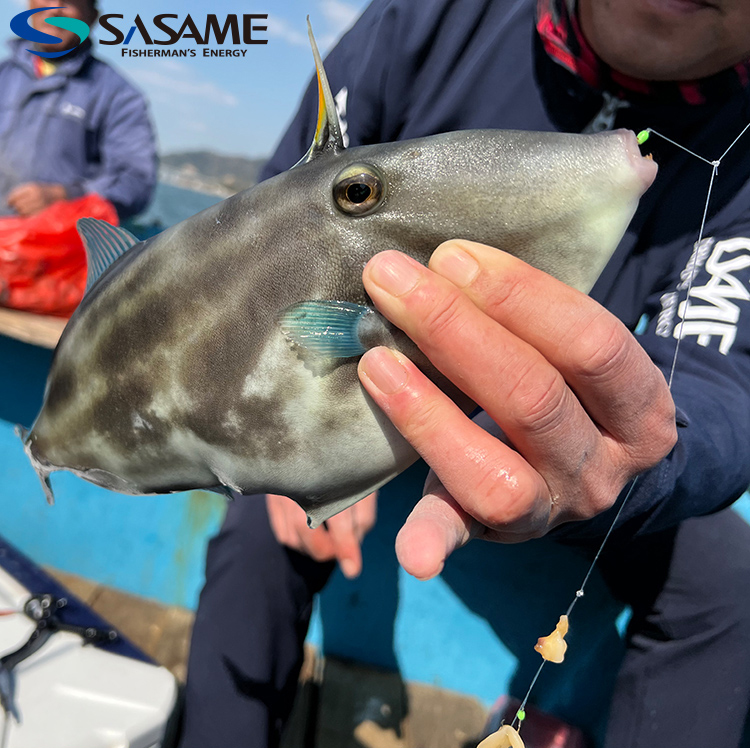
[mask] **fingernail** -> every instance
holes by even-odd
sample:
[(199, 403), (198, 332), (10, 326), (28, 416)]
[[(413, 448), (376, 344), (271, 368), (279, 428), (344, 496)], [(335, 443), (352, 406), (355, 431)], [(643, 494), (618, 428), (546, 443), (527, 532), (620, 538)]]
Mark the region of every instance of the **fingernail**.
[(379, 347), (366, 352), (361, 360), (361, 367), (364, 373), (377, 388), (385, 394), (393, 394), (401, 389), (405, 385), (408, 378), (408, 372), (390, 349), (383, 347)]
[(416, 263), (403, 255), (394, 251), (378, 257), (371, 265), (369, 270), (370, 278), (379, 286), (388, 293), (394, 296), (402, 296), (415, 287), (420, 279), (420, 270)]
[(442, 250), (434, 255), (430, 265), (431, 269), (443, 276), (461, 288), (469, 286), (479, 273), (479, 266), (476, 260), (468, 253), (457, 247), (452, 247), (448, 249)]

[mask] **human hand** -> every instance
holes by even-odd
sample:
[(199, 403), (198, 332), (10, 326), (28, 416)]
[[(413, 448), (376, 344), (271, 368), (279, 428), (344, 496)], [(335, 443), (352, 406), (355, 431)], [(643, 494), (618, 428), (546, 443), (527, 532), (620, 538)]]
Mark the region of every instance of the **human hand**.
[(561, 522), (588, 519), (609, 508), (629, 479), (659, 462), (676, 443), (675, 409), (665, 378), (624, 325), (592, 299), (502, 251), (464, 240), (443, 243), (433, 254), (428, 269), (398, 252), (383, 252), (368, 263), (363, 274), (365, 287), (380, 311), (410, 336), (437, 368), (480, 405), (505, 436), (504, 441), (473, 422), (402, 354), (381, 347), (368, 351), (360, 361), (360, 379), (370, 395), (434, 471), (420, 500), (398, 535), (396, 549), (403, 568), (421, 579), (439, 574), (449, 553), (477, 536), (501, 542), (518, 542), (543, 535)]
[(267, 494), (266, 501), (271, 527), (276, 539), (282, 544), (319, 561), (337, 560), (344, 576), (351, 579), (356, 578), (361, 573), (362, 565), (361, 543), (364, 537), (374, 525), (376, 519), (377, 493), (375, 492), (328, 520), (316, 529), (310, 529), (307, 525), (307, 518), (303, 509), (291, 499), (279, 495)]
[(29, 182), (18, 186), (10, 192), (7, 198), (7, 204), (21, 216), (28, 216), (39, 212), (53, 203), (67, 198), (67, 193), (63, 185), (51, 183)]

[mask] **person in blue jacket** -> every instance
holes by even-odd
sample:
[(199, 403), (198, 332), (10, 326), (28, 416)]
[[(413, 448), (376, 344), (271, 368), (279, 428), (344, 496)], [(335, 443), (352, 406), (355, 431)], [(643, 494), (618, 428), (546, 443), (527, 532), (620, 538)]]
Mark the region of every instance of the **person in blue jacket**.
[[(57, 58), (42, 58), (27, 50), (33, 48), (29, 42), (19, 39), (11, 40), (11, 57), (0, 63), (0, 215), (32, 215), (56, 201), (97, 193), (113, 203), (121, 220), (138, 213), (148, 205), (156, 183), (157, 161), (155, 137), (143, 95), (111, 67), (92, 55), (90, 39), (75, 47), (79, 40), (71, 31), (54, 27), (54, 34), (63, 41), (37, 46), (40, 51), (59, 51), (73, 47), (69, 53)], [(41, 27), (48, 16), (64, 16), (78, 19), (92, 26), (97, 18), (96, 0), (67, 0), (63, 3), (49, 3), (42, 0), (30, 0), (29, 9), (48, 8), (30, 17), (36, 29), (50, 32), (50, 26)]]
[[(364, 268), (365, 287), (380, 311), (405, 330), (446, 374), (472, 395), (516, 446), (516, 452), (458, 412), (412, 365), (380, 348), (366, 353), (359, 367), (363, 386), (432, 467), (424, 492), (395, 541), (400, 564), (420, 579), (440, 574), (453, 551), (475, 537), (510, 543), (546, 534), (595, 552), (612, 523), (630, 478), (641, 476), (617, 521), (600, 569), (612, 593), (634, 610), (607, 727), (606, 748), (739, 748), (750, 699), (750, 527), (729, 508), (750, 482), (750, 171), (747, 136), (724, 157), (706, 217), (704, 240), (696, 247), (711, 167), (662, 138), (648, 141), (660, 170), (612, 259), (587, 299), (495, 250), (459, 241), (438, 248), (427, 270), (390, 251), (377, 256)], [(374, 0), (325, 61), (350, 146), (403, 139), (470, 127), (591, 132), (612, 128), (653, 129), (711, 160), (724, 153), (750, 121), (750, 4), (735, 0)], [(360, 541), (374, 521), (374, 496), (309, 532), (298, 507), (282, 497), (233, 502), (219, 536), (211, 544), (191, 649), (182, 748), (276, 745), (293, 700), (312, 595), (324, 585), (336, 559), (347, 576), (361, 569)], [(295, 118), (263, 172), (268, 177), (295, 164), (313, 139), (317, 93), (312, 83)], [(682, 342), (671, 392), (667, 387), (677, 338)]]

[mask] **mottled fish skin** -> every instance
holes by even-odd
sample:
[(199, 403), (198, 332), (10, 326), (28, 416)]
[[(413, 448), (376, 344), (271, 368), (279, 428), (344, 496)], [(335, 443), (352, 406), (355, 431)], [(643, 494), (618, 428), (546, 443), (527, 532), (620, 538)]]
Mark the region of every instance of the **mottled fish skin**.
[[(371, 305), (360, 280), (363, 267), (376, 252), (396, 248), (425, 264), (440, 242), (458, 237), (497, 246), (587, 293), (616, 247), (647, 184), (633, 163), (639, 158), (632, 133), (617, 132), (590, 136), (504, 131), (467, 131), (328, 153), (228, 199), (130, 249), (96, 282), (67, 326), (55, 354), (43, 408), (26, 441), (27, 451), (43, 478), (54, 469), (68, 469), (95, 483), (126, 493), (142, 494), (224, 486), (244, 493), (273, 492), (291, 496), (320, 520), (326, 507), (351, 503), (406, 468), (417, 456), (359, 386), (356, 358), (318, 360), (288, 342), (278, 324), (279, 313), (302, 300), (331, 299)], [(345, 215), (336, 205), (332, 189), (339, 173), (354, 163), (374, 166), (384, 179), (386, 195), (379, 210), (364, 216)], [(371, 343), (399, 347), (457, 401), (464, 397), (442, 378), (403, 333), (386, 325)]]

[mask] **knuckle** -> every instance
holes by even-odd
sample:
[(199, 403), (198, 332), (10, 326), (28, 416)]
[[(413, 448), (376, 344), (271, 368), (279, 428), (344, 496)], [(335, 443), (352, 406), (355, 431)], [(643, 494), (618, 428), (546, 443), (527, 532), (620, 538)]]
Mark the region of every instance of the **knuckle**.
[(590, 519), (610, 509), (614, 504), (619, 494), (619, 490), (611, 488), (612, 484), (606, 484), (599, 475), (587, 481), (582, 493), (583, 500), (579, 505), (579, 515), (581, 519)]
[(613, 507), (619, 494), (618, 490), (607, 490), (602, 487), (590, 496), (589, 502), (590, 516), (596, 516), (608, 510)]
[(310, 539), (305, 542), (300, 542), (299, 545), (306, 550), (307, 554), (316, 561), (327, 561), (334, 558), (334, 551), (329, 542), (321, 541), (321, 538), (317, 538), (317, 543), (315, 539)]
[(590, 379), (600, 379), (608, 376), (624, 367), (632, 349), (632, 338), (626, 328), (617, 320), (606, 312), (602, 311), (576, 339), (575, 344), (575, 359), (572, 364), (577, 370), (578, 376)]
[(673, 448), (677, 441), (677, 433), (676, 410), (675, 404), (665, 380), (663, 380), (660, 371), (658, 374), (662, 391), (661, 396), (654, 399), (658, 400), (652, 408), (650, 413), (655, 422), (653, 426), (656, 439), (662, 446), (665, 455)]
[(637, 436), (629, 443), (623, 444), (629, 469), (629, 477), (652, 467), (669, 454), (677, 443), (678, 437), (675, 406), (669, 391), (665, 389), (662, 397), (657, 396), (652, 400), (648, 412), (644, 414)]
[(505, 272), (493, 274), (492, 279), (492, 284), (486, 304), (486, 311), (489, 316), (498, 321), (524, 303), (524, 295), (528, 293), (528, 287), (508, 269), (504, 268)]
[(473, 502), (479, 509), (477, 519), (485, 525), (494, 529), (506, 528), (518, 522), (523, 522), (532, 510), (536, 493), (521, 477), (510, 473), (504, 465), (495, 463), (484, 467), (480, 472), (472, 488)]
[(332, 560), (335, 557), (333, 553), (320, 549), (316, 548), (308, 549), (308, 555), (314, 560), (320, 562), (324, 562)]
[(517, 411), (516, 419), (519, 426), (524, 430), (540, 434), (551, 432), (562, 423), (570, 412), (567, 406), (571, 403), (572, 393), (567, 386), (562, 376), (558, 371), (551, 369), (546, 377), (539, 382), (535, 376), (535, 383), (530, 387), (528, 383), (533, 378), (525, 376), (521, 376), (511, 391), (510, 397), (515, 399)]
[(440, 428), (442, 410), (439, 403), (436, 399), (416, 397), (411, 398), (411, 408), (406, 420), (404, 427), (409, 438), (419, 442), (423, 441), (435, 432), (436, 429)]
[(677, 430), (674, 407), (666, 408), (662, 413), (653, 416), (655, 421), (650, 430), (652, 435), (651, 444), (653, 451), (653, 457), (659, 460), (666, 456), (670, 452), (677, 442)]
[(590, 519), (611, 508), (629, 479), (618, 467), (608, 450), (602, 450), (596, 459), (587, 460), (583, 469), (575, 476), (566, 476), (563, 480), (560, 495), (576, 498), (567, 504), (567, 510), (573, 519), (580, 521)]
[(660, 418), (656, 416), (650, 416), (646, 431), (648, 438), (643, 440), (636, 446), (631, 446), (628, 452), (633, 466), (632, 474), (651, 468), (668, 455), (676, 444), (678, 437), (676, 424), (673, 418)]
[(495, 530), (499, 530), (504, 529), (519, 518), (514, 513), (510, 512), (503, 505), (490, 502), (487, 507), (480, 520), (485, 525)]
[(458, 292), (450, 292), (447, 297), (441, 303), (436, 304), (425, 301), (428, 306), (423, 322), (423, 330), (438, 343), (446, 337), (456, 337), (467, 322), (462, 298)]

